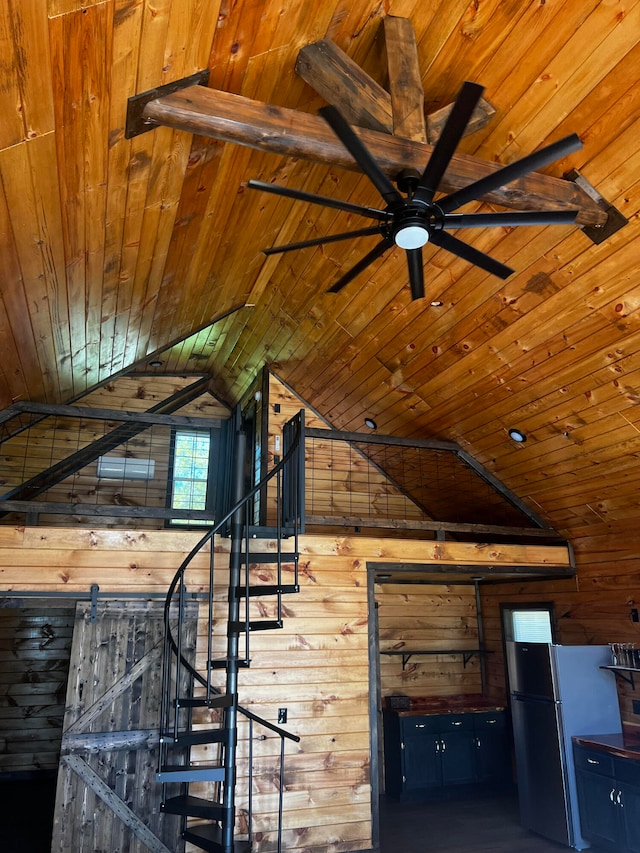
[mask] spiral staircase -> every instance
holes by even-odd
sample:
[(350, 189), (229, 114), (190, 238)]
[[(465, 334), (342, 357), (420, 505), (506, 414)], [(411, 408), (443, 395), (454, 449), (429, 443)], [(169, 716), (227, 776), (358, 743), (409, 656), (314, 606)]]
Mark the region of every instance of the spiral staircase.
[[(184, 839), (199, 848), (217, 853), (238, 853), (250, 850), (253, 828), (252, 780), (254, 727), (261, 726), (261, 736), (276, 735), (280, 743), (278, 813), (275, 835), (279, 852), (282, 848), (282, 826), (285, 741), (298, 741), (299, 737), (243, 708), (238, 702), (239, 671), (250, 666), (250, 637), (254, 632), (276, 630), (283, 627), (283, 597), (298, 592), (298, 537), (304, 527), (304, 411), (286, 424), (283, 433), (283, 458), (265, 477), (244, 495), (244, 467), (246, 455), (246, 436), (241, 430), (236, 434), (232, 507), (202, 538), (182, 562), (169, 588), (165, 604), (165, 638), (162, 673), (162, 693), (159, 760), (157, 779), (162, 785), (161, 811), (185, 817)], [(206, 663), (204, 670), (196, 668), (194, 650), (187, 647), (185, 633), (191, 596), (188, 588), (191, 572), (201, 591), (202, 560), (194, 561), (203, 552), (208, 553), (209, 565), (204, 614), (200, 596), (200, 624), (206, 619)], [(248, 720), (248, 745), (246, 785), (246, 807), (239, 822), (236, 807), (236, 790), (239, 716)], [(269, 528), (252, 524), (256, 495), (275, 507)], [(226, 656), (214, 657), (214, 629), (218, 638), (221, 618), (226, 620)], [(216, 553), (215, 536), (230, 536), (230, 552)], [(214, 593), (228, 573), (228, 599), (222, 603)], [(206, 709), (206, 716), (220, 721), (213, 725), (194, 724), (199, 709)], [(216, 755), (215, 760), (203, 762), (198, 754), (199, 746)], [(254, 576), (271, 576), (272, 583), (254, 583)], [(270, 612), (273, 618), (255, 618), (255, 613)], [(269, 544), (263, 551), (257, 547), (261, 539)], [(228, 565), (219, 566), (222, 557), (229, 556)]]

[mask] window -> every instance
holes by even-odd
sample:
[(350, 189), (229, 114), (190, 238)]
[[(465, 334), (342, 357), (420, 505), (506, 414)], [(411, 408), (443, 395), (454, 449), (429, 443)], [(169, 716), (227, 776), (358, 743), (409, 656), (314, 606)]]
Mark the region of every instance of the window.
[(552, 643), (550, 615), (547, 610), (542, 611), (534, 610), (512, 611), (514, 641), (548, 643)]
[(503, 605), (502, 610), (504, 637), (506, 641), (526, 642), (533, 643), (554, 643), (555, 628), (553, 618), (553, 605), (545, 603), (537, 603), (528, 605)]
[[(173, 453), (170, 492), (170, 506), (175, 509), (206, 510), (212, 507), (210, 466), (211, 452), (211, 435), (209, 431), (185, 429), (176, 429), (173, 436)], [(173, 525), (211, 525), (209, 520), (173, 519), (169, 522)]]

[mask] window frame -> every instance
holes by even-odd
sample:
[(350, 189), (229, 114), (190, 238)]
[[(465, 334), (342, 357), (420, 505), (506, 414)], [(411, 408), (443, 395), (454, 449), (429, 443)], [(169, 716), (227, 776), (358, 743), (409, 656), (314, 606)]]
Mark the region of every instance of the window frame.
[[(209, 446), (206, 485), (206, 493), (204, 511), (216, 512), (216, 497), (218, 481), (217, 461), (220, 457), (220, 430), (198, 427), (172, 427), (170, 437), (166, 500), (167, 509), (180, 509), (173, 505), (174, 492), (176, 480), (175, 474), (177, 441), (179, 434), (206, 434), (209, 439)], [(200, 529), (215, 524), (215, 519), (198, 520), (192, 519), (180, 519), (168, 518), (165, 523), (166, 527), (173, 529)]]

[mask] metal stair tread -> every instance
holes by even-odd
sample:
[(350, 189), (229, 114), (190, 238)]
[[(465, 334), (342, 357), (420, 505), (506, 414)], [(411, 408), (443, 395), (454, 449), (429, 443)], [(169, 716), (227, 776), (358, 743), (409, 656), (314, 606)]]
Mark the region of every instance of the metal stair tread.
[(215, 729), (200, 729), (181, 732), (175, 737), (166, 734), (162, 736), (162, 742), (168, 745), (179, 746), (186, 746), (211, 743), (219, 743), (223, 741), (226, 735), (225, 729), (221, 728)]
[(253, 539), (269, 539), (288, 538), (294, 535), (295, 531), (294, 526), (284, 526), (278, 527), (259, 525), (248, 525), (246, 531), (249, 537)]
[(223, 781), (225, 774), (225, 769), (223, 765), (217, 764), (183, 765), (163, 765), (160, 770), (156, 775), (156, 780), (160, 782), (218, 781)]
[(298, 584), (270, 584), (266, 585), (256, 585), (248, 587), (244, 586), (236, 587), (236, 594), (240, 597), (247, 597), (247, 592), (249, 597), (267, 596), (281, 594), (292, 594), (299, 593), (300, 588)]
[(161, 806), (161, 811), (172, 814), (204, 818), (212, 820), (222, 820), (225, 810), (222, 804), (211, 801), (203, 798), (190, 795), (183, 795), (170, 798), (165, 801)]
[(178, 702), (178, 707), (186, 708), (189, 707), (206, 707), (219, 708), (230, 707), (233, 703), (233, 697), (226, 694), (213, 694), (208, 699), (205, 697), (179, 697)]
[(238, 656), (234, 657), (227, 657), (208, 660), (208, 665), (210, 669), (225, 669), (229, 662), (234, 661), (239, 668), (249, 668), (251, 661), (244, 656)]
[(260, 620), (256, 621), (249, 621), (248, 623), (244, 621), (233, 621), (228, 623), (228, 628), (229, 632), (244, 632), (248, 629), (250, 631), (262, 631), (279, 629), (283, 627), (283, 623), (282, 620)]
[(250, 564), (275, 564), (279, 563), (286, 564), (294, 563), (297, 557), (296, 552), (282, 552), (272, 551), (262, 552), (254, 551), (242, 552), (241, 556)]
[[(184, 839), (212, 853), (222, 853), (223, 849), (222, 840), (222, 832), (219, 826), (212, 824), (206, 824), (187, 829), (183, 834)], [(249, 842), (234, 840), (233, 845), (233, 853), (247, 853), (250, 849)]]

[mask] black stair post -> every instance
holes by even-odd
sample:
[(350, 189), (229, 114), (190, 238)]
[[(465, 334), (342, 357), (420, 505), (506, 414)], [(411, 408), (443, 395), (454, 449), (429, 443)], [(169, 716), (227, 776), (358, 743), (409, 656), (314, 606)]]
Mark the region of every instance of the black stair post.
[[(239, 634), (237, 628), (231, 626), (239, 622), (240, 601), (238, 590), (240, 585), (245, 506), (234, 512), (231, 524), (230, 572), (228, 600), (229, 605), (228, 612), (229, 625), (227, 644), (227, 662), (226, 695), (234, 697), (234, 701), (225, 711), (225, 728), (226, 732), (224, 798), (225, 818), (222, 823), (222, 845), (224, 853), (233, 852), (233, 842), (235, 818), (236, 751), (237, 743), (237, 709)], [(236, 437), (236, 452), (233, 491), (233, 504), (239, 503), (244, 495), (244, 466), (246, 450), (246, 433), (239, 431)]]

